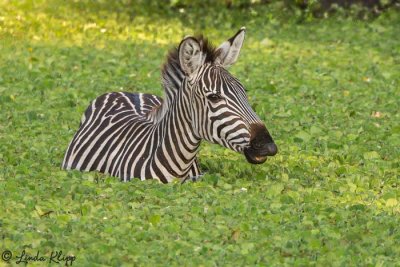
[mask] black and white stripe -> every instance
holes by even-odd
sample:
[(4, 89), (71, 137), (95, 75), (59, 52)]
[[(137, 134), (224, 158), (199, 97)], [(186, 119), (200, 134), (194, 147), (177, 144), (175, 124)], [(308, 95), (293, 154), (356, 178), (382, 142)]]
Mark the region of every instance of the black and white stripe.
[(244, 28), (215, 50), (203, 36), (185, 38), (177, 49), (170, 52), (162, 71), (162, 83), (165, 90), (165, 100), (153, 95), (138, 93), (116, 92), (105, 94), (93, 100), (83, 115), (80, 126), (66, 152), (62, 167), (66, 169), (75, 169), (85, 171), (98, 171), (119, 177), (126, 182), (134, 177), (142, 179), (158, 179), (164, 183), (170, 182), (174, 177), (185, 179), (199, 176), (200, 172), (196, 157), (201, 140), (205, 139), (242, 153), (252, 145), (253, 133), (257, 127), (265, 127), (249, 105), (245, 91), (240, 82), (224, 69), (236, 61), (244, 38)]

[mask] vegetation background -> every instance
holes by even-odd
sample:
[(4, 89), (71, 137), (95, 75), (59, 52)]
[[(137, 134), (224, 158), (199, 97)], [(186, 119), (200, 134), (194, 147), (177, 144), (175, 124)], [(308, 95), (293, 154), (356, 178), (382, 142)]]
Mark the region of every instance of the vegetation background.
[[(400, 24), (399, 7), (396, 1), (365, 1), (365, 5), (338, 0), (333, 6), (327, 1), (198, 1), (176, 0), (167, 1), (43, 0), (0, 0), (0, 253), (8, 249), (14, 254), (9, 263), (16, 265), (16, 256), (24, 250), (33, 257), (37, 252), (48, 257), (52, 251), (62, 250), (65, 255), (76, 255), (75, 266), (132, 266), (234, 266), (253, 265), (400, 266), (400, 193), (399, 189), (400, 125)], [(278, 155), (262, 165), (252, 166), (242, 156), (219, 146), (203, 143), (200, 154), (200, 164), (206, 174), (201, 182), (163, 185), (154, 181), (121, 183), (116, 178), (96, 173), (67, 172), (59, 169), (64, 152), (78, 126), (81, 115), (91, 100), (105, 92), (116, 91), (144, 92), (162, 95), (159, 71), (167, 51), (186, 35), (201, 32), (218, 44), (233, 35), (242, 26), (247, 26), (247, 37), (238, 63), (229, 70), (248, 88), (249, 100), (274, 137), (280, 150)]]

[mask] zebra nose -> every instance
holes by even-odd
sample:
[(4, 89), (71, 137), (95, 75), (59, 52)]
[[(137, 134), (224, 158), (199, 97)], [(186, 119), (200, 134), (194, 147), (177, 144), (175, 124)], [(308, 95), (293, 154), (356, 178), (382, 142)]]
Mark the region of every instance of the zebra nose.
[(278, 150), (278, 149), (275, 143), (269, 143), (266, 145), (266, 149), (268, 152), (268, 156), (273, 156), (277, 154)]
[(264, 125), (260, 123), (261, 124), (253, 124), (251, 127), (251, 136), (250, 147), (254, 150), (261, 155), (272, 156), (274, 156), (277, 152), (278, 151), (277, 147), (268, 131)]
[(278, 149), (275, 143), (271, 142), (272, 143), (258, 143), (252, 142), (251, 145), (252, 148), (259, 153), (263, 155), (272, 156), (276, 155), (278, 151)]

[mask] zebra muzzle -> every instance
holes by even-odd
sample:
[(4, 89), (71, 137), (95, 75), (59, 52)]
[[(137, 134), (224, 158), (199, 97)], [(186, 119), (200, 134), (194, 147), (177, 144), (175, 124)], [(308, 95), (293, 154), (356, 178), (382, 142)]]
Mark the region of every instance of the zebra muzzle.
[(256, 149), (251, 146), (245, 148), (244, 150), (244, 154), (248, 162), (254, 164), (260, 164), (265, 162), (268, 156), (274, 156), (277, 152), (277, 146), (273, 143), (266, 143), (262, 148)]
[(260, 164), (265, 162), (268, 156), (274, 156), (278, 151), (277, 147), (272, 138), (267, 130), (264, 125), (260, 124), (254, 124), (251, 128), (251, 140), (249, 146), (244, 149), (244, 154), (248, 162), (254, 164)]

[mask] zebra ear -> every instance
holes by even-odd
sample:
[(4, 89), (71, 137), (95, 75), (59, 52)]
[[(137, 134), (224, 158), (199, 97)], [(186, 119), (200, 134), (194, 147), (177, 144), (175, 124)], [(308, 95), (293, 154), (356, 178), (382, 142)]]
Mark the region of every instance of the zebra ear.
[(201, 47), (199, 43), (195, 38), (191, 37), (186, 37), (180, 44), (178, 49), (180, 65), (183, 71), (188, 75), (190, 75), (196, 71), (203, 63), (203, 54), (201, 50)]
[(239, 55), (245, 36), (245, 27), (242, 27), (235, 35), (220, 45), (217, 49), (217, 53), (219, 54), (215, 61), (216, 63), (220, 64), (225, 67), (227, 67), (235, 63)]

